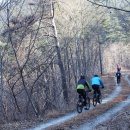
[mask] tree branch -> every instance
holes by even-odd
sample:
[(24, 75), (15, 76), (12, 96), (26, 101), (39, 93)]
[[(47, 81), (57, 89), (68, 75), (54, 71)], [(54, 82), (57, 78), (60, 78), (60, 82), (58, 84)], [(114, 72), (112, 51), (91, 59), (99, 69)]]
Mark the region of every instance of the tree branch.
[(90, 0), (86, 0), (89, 2), (98, 6), (105, 7), (105, 8), (117, 10), (125, 12), (130, 12), (130, 10), (127, 10), (115, 7), (111, 6), (107, 6), (102, 4), (99, 4)]

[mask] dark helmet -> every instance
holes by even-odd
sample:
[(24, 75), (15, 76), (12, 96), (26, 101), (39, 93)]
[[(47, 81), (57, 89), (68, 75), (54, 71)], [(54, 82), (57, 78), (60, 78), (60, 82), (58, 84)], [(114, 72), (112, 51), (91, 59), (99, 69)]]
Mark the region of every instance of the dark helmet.
[(80, 76), (81, 79), (85, 79), (85, 76), (83, 75)]
[(95, 77), (99, 77), (96, 73), (94, 76)]

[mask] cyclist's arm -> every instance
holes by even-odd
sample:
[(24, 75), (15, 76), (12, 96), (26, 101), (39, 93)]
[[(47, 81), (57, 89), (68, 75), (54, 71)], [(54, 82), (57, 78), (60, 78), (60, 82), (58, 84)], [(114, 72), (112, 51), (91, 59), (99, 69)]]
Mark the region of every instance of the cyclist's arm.
[(104, 85), (102, 80), (100, 78), (99, 82), (100, 80), (100, 85), (101, 85), (103, 89), (104, 87)]
[(87, 86), (88, 90), (91, 91), (91, 89), (89, 84), (86, 80), (85, 86)]

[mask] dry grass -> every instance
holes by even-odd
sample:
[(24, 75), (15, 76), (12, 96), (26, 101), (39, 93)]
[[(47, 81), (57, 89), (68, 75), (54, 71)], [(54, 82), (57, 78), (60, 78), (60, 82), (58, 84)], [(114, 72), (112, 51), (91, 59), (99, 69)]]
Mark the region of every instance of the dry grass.
[(96, 130), (102, 130), (100, 129), (107, 130), (129, 130), (130, 128), (130, 106), (128, 107), (127, 107), (122, 111), (116, 114), (118, 115), (115, 116), (110, 120), (102, 124), (98, 125), (95, 129)]
[(108, 75), (108, 76), (103, 77), (104, 85), (105, 85), (105, 89), (103, 89), (102, 93), (104, 98), (108, 96), (110, 93), (111, 95), (111, 93), (115, 88), (115, 82), (114, 77)]
[[(91, 110), (88, 112), (80, 114), (76, 117), (71, 120), (68, 121), (57, 127), (53, 127), (48, 129), (51, 130), (60, 130), (71, 129), (73, 127), (77, 127), (83, 123), (85, 123), (87, 121), (86, 119), (94, 118), (99, 115), (111, 108), (116, 104), (121, 101), (125, 99), (126, 98), (128, 93), (130, 93), (130, 91), (128, 91), (128, 84), (123, 82), (122, 81), (123, 90), (121, 95), (113, 100), (113, 102), (102, 105), (97, 106), (96, 108), (97, 109)], [(72, 111), (72, 109), (62, 112), (56, 111), (51, 111), (46, 115), (46, 119), (45, 117), (43, 118), (41, 117), (37, 119), (34, 119), (31, 121), (16, 122), (9, 124), (5, 124), (0, 126), (0, 130), (6, 130), (23, 130), (23, 128), (25, 129), (40, 123), (44, 121), (44, 122), (48, 120), (53, 118), (62, 116), (66, 114), (67, 113)], [(115, 88), (115, 84), (114, 77), (110, 75), (106, 75), (104, 76), (103, 77), (104, 82), (105, 86), (105, 89), (103, 89), (102, 93), (104, 97), (108, 96)], [(91, 92), (90, 94), (92, 94)]]
[[(130, 106), (127, 107), (126, 107), (120, 112), (118, 112), (116, 116), (115, 116), (110, 120), (102, 124), (101, 124), (94, 129), (97, 130), (129, 130), (130, 128)], [(124, 86), (128, 86), (128, 84), (125, 80), (125, 82), (123, 82), (123, 86), (125, 91), (121, 92), (123, 93), (123, 95), (127, 96), (127, 94), (130, 94), (129, 90), (128, 92), (129, 89), (128, 89)]]
[(48, 113), (46, 116), (47, 119), (51, 119), (57, 117), (65, 115), (66, 112), (61, 112), (59, 113), (58, 111), (54, 110), (49, 112)]

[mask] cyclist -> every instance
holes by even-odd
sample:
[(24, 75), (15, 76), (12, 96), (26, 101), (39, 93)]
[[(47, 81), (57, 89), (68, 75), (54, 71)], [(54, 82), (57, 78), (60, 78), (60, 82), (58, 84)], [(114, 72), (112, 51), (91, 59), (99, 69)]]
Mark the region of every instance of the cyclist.
[(117, 84), (119, 84), (121, 80), (121, 75), (122, 77), (120, 70), (119, 70), (116, 72)]
[(80, 100), (80, 96), (81, 94), (84, 100), (84, 106), (86, 106), (86, 87), (89, 91), (90, 93), (91, 91), (90, 87), (88, 83), (85, 79), (85, 76), (81, 75), (81, 76), (78, 82), (77, 87), (77, 93), (79, 94), (79, 98)]
[[(102, 80), (98, 75), (94, 75), (91, 80), (91, 84), (94, 91), (94, 95), (96, 95), (97, 92), (98, 96), (98, 100), (101, 94), (100, 87), (100, 85), (103, 89), (104, 87), (104, 85)], [(100, 103), (99, 99), (98, 102), (99, 103)]]

